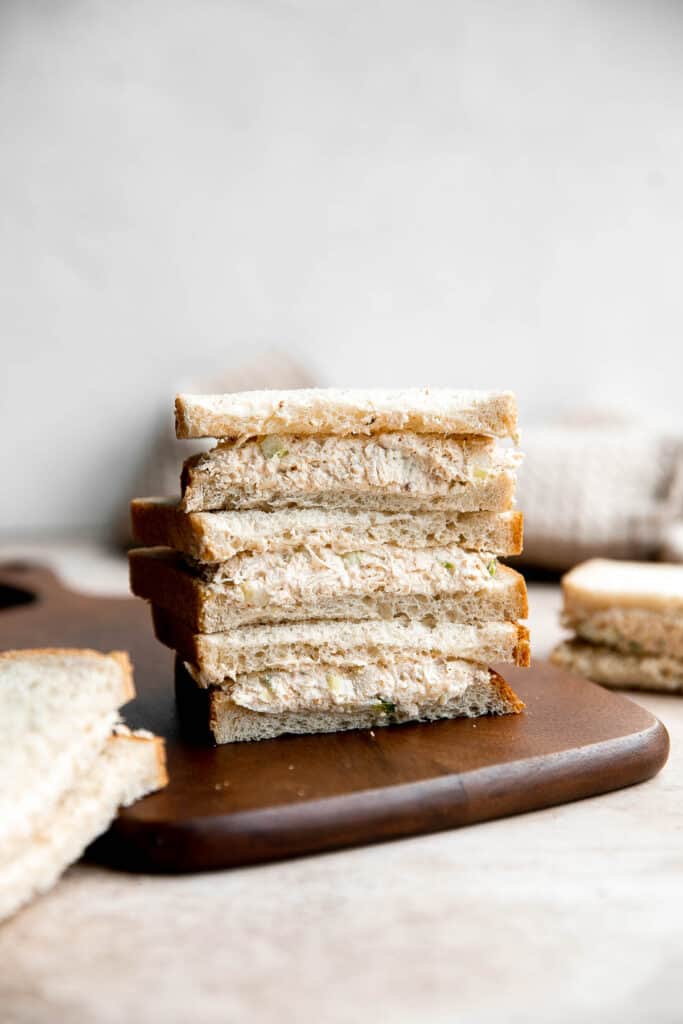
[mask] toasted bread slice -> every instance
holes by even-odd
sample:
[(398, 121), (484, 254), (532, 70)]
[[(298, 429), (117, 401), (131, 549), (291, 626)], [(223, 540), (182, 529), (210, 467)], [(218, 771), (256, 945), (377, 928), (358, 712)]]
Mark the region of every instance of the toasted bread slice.
[(159, 607), (153, 606), (153, 619), (157, 638), (198, 668), (201, 685), (220, 685), (238, 675), (263, 672), (273, 669), (310, 670), (322, 664), (335, 668), (360, 668), (372, 661), (393, 667), (402, 661), (427, 656), (488, 663), (509, 662), (526, 667), (530, 662), (529, 632), (525, 626), (514, 622), (490, 622), (478, 625), (448, 623), (429, 626), (419, 622), (404, 622), (400, 620), (367, 622), (333, 621), (283, 623), (261, 626), (243, 626), (228, 632), (208, 634), (194, 633), (180, 621)]
[(133, 593), (163, 608), (182, 621), (194, 632), (207, 633), (224, 631), (242, 625), (283, 621), (304, 621), (314, 619), (388, 619), (404, 616), (417, 620), (476, 622), (525, 618), (528, 611), (526, 589), (523, 577), (505, 566), (499, 566), (496, 573), (479, 589), (459, 593), (443, 592), (403, 593), (379, 592), (375, 593), (347, 592), (331, 593), (323, 599), (319, 594), (308, 596), (302, 591), (288, 603), (261, 603), (262, 591), (243, 590), (244, 601), (237, 602), (235, 594), (224, 586), (204, 581), (192, 574), (175, 552), (165, 548), (135, 549), (129, 553), (131, 589)]
[(452, 434), (477, 434), (501, 437), (517, 437), (517, 408), (513, 393), (423, 388), (393, 391), (379, 390), (305, 389), (287, 391), (257, 391), (218, 395), (200, 395), (180, 394), (176, 397), (176, 434), (178, 438), (216, 437), (231, 438), (279, 433), (288, 434), (364, 434), (407, 430), (419, 433)]
[(387, 513), (379, 511), (350, 511), (343, 509), (286, 509), (270, 512), (256, 510), (183, 513), (174, 499), (140, 498), (131, 502), (132, 529), (136, 540), (143, 545), (172, 547), (200, 561), (212, 563), (223, 562), (242, 552), (289, 552), (304, 545), (313, 550), (328, 548), (338, 554), (346, 554), (360, 549), (372, 551), (388, 544), (409, 548), (460, 546), (468, 550), (486, 551), (498, 556), (511, 556), (522, 552), (523, 518), (519, 511), (458, 513), (440, 512), (406, 513)]

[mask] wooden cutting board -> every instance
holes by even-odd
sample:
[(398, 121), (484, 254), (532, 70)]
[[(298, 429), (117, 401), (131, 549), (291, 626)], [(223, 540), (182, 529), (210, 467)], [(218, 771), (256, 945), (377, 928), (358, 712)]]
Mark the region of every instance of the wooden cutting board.
[(183, 872), (243, 865), (456, 827), (587, 797), (643, 781), (657, 773), (666, 761), (669, 742), (664, 726), (648, 712), (626, 698), (541, 662), (528, 670), (500, 669), (528, 705), (523, 715), (406, 726), (323, 736), (282, 738), (266, 742), (213, 747), (180, 735), (175, 708), (172, 655), (154, 639), (149, 610), (141, 600), (95, 598), (69, 592), (46, 570), (32, 566), (0, 566), (0, 647), (75, 646), (129, 650), (134, 661), (138, 697), (124, 712), (132, 727), (146, 726), (167, 739), (170, 786), (123, 811), (105, 838), (93, 846), (91, 855), (116, 866), (136, 870)]

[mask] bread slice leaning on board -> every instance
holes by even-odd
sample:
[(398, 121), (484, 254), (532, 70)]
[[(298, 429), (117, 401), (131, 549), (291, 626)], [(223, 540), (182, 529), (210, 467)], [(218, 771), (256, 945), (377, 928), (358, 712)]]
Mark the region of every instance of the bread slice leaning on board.
[(462, 435), (482, 435), (517, 438), (517, 408), (514, 393), (507, 391), (494, 392), (422, 388), (402, 390), (306, 389), (287, 391), (257, 391), (218, 395), (179, 394), (176, 398), (176, 436), (181, 439), (206, 437), (233, 438), (281, 433), (302, 435), (325, 434), (367, 434), (391, 431)]
[[(44, 649), (9, 650), (0, 654), (0, 919), (15, 910), (34, 894), (42, 891), (108, 826), (119, 803), (126, 802), (166, 783), (163, 742), (147, 733), (132, 733), (120, 722), (119, 709), (135, 696), (131, 663), (124, 652), (103, 653), (85, 649)], [(115, 766), (121, 766), (120, 777), (105, 786), (105, 799), (100, 803), (90, 784), (104, 773), (112, 759)], [(121, 795), (117, 803), (110, 803), (115, 795)]]
[(148, 734), (121, 729), (106, 740), (104, 747), (88, 771), (82, 774), (42, 819), (32, 835), (30, 844), (12, 857), (0, 861), (0, 920), (12, 914), (34, 897), (45, 892), (54, 885), (62, 873), (82, 855), (88, 845), (108, 828), (119, 809), (164, 786), (167, 782), (162, 741)]

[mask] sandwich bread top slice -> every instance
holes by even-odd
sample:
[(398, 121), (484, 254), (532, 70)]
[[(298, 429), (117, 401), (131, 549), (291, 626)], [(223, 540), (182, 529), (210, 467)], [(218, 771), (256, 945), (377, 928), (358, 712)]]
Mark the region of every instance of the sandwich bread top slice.
[(304, 389), (288, 391), (257, 391), (218, 395), (200, 395), (180, 394), (176, 397), (176, 434), (178, 438), (235, 438), (273, 434), (328, 434), (339, 435), (380, 433), (387, 431), (407, 431), (431, 434), (473, 434), (517, 438), (517, 410), (515, 397), (511, 392), (435, 389), (424, 388), (403, 390)]
[(650, 563), (601, 559), (592, 559), (577, 566), (564, 576), (562, 582), (565, 615), (571, 618), (579, 618), (583, 613), (605, 608), (640, 609), (655, 613), (680, 613), (683, 609), (683, 565), (660, 563)]

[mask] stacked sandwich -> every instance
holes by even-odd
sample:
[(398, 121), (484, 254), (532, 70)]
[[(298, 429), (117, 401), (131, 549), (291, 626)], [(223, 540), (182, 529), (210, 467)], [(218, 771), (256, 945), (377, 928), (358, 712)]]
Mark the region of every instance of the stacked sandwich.
[(151, 547), (130, 552), (132, 592), (152, 602), (156, 636), (178, 653), (177, 681), (182, 694), (204, 692), (207, 721), (216, 742), (271, 738), (283, 733), (324, 732), (433, 719), (520, 711), (521, 702), (489, 664), (504, 661), (529, 664), (528, 632), (517, 620), (528, 612), (524, 579), (496, 559), (521, 550), (522, 516), (512, 509), (518, 452), (496, 443), (496, 437), (516, 437), (516, 405), (511, 393), (414, 390), (395, 392), (301, 390), (212, 396), (178, 396), (175, 407), (178, 438), (218, 437), (217, 447), (185, 462), (180, 503), (154, 499), (133, 501), (132, 518), (136, 540)]
[(558, 646), (551, 657), (555, 663), (608, 686), (683, 691), (683, 565), (632, 562), (601, 559), (592, 559), (576, 567), (563, 578), (563, 624), (574, 630), (576, 636)]
[(145, 732), (130, 732), (121, 723), (118, 709), (135, 695), (129, 658), (121, 652), (105, 655), (94, 651), (42, 649), (0, 653), (0, 900), (0, 920), (12, 913), (33, 896), (51, 887), (65, 868), (80, 856), (86, 846), (108, 827), (120, 805), (125, 805), (166, 784), (163, 742)]

